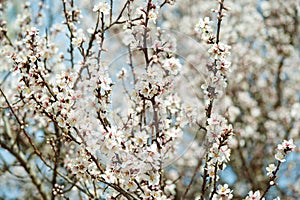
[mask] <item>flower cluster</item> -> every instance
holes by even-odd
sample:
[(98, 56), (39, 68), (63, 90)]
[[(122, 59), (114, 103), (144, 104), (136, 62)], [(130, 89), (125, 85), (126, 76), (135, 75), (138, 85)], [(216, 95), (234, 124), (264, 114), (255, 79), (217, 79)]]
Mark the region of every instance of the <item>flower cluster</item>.
[[(126, 85), (129, 74), (124, 67), (117, 77), (122, 84), (125, 94), (124, 98), (116, 101), (128, 100), (128, 108), (117, 114), (111, 109), (115, 88), (120, 82), (113, 82), (104, 66), (98, 70), (95, 63), (81, 63), (91, 67), (87, 78), (76, 78), (76, 87), (74, 91), (77, 97), (69, 117), (75, 117), (74, 128), (70, 130), (80, 144), (76, 157), (67, 158), (67, 165), (70, 172), (80, 178), (86, 178), (100, 181), (121, 187), (138, 198), (149, 199), (166, 199), (175, 195), (175, 184), (163, 180), (161, 172), (164, 164), (172, 161), (176, 154), (176, 147), (179, 143), (186, 123), (180, 98), (174, 91), (175, 80), (180, 73), (182, 66), (179, 59), (172, 56), (174, 49), (173, 41), (162, 33), (150, 39), (155, 40), (148, 44), (150, 35), (144, 35), (144, 30), (139, 30), (138, 23), (142, 23), (146, 28), (148, 20), (154, 20), (155, 8), (153, 4), (146, 4), (147, 8), (141, 9), (146, 18), (142, 18), (139, 22), (131, 22), (136, 25), (129, 28), (133, 30), (130, 34), (135, 42), (126, 43), (129, 48), (129, 53), (132, 60), (139, 60), (139, 56), (135, 56), (135, 50), (144, 53), (146, 65), (144, 70), (140, 69), (135, 71), (131, 62), (131, 72), (133, 76), (133, 87)], [(150, 49), (141, 48), (145, 40)], [(109, 196), (113, 197), (115, 192), (111, 192)], [(92, 91), (94, 96), (89, 95)]]
[[(230, 155), (231, 151), (228, 145), (229, 140), (233, 134), (233, 130), (232, 125), (227, 125), (227, 120), (216, 112), (212, 110), (213, 104), (213, 100), (217, 98), (221, 94), (223, 89), (227, 86), (226, 77), (229, 70), (230, 62), (228, 59), (230, 54), (230, 46), (224, 44), (220, 42), (220, 26), (223, 15), (221, 11), (225, 10), (224, 1), (219, 1), (220, 9), (218, 12), (218, 22), (217, 33), (216, 36), (211, 25), (212, 23), (208, 17), (199, 20), (195, 27), (195, 31), (201, 32), (202, 38), (209, 45), (208, 52), (210, 59), (208, 64), (206, 65), (207, 69), (205, 84), (202, 84), (201, 87), (204, 91), (204, 93), (209, 100), (206, 110), (206, 137), (208, 142), (209, 148), (206, 154), (206, 160), (204, 170), (204, 174), (207, 174), (212, 184), (212, 191), (210, 195), (211, 199), (232, 199), (233, 197), (232, 193), (233, 191), (229, 189), (227, 184), (216, 186), (219, 179), (218, 172), (225, 169), (226, 163), (230, 161)], [(203, 184), (207, 183), (206, 182), (207, 177), (203, 177)], [(205, 186), (201, 192), (205, 193)], [(205, 197), (203, 193), (201, 198)]]
[(211, 26), (213, 22), (211, 21), (209, 17), (205, 17), (204, 19), (199, 19), (198, 23), (195, 26), (195, 31), (201, 33), (201, 38), (205, 41), (209, 43), (213, 42), (215, 39), (215, 35), (213, 34), (213, 30)]
[(247, 200), (263, 200), (266, 198), (261, 198), (261, 195), (259, 190), (254, 192), (252, 191), (251, 190), (248, 194), (248, 196), (244, 199)]
[[(97, 2), (65, 0), (58, 1), (27, 0), (22, 7), (17, 1), (0, 1), (0, 146), (5, 150), (0, 152), (1, 162), (1, 196), (7, 196), (6, 188), (18, 191), (23, 198), (53, 199), (57, 198), (76, 199), (139, 199), (151, 200), (158, 199), (209, 199), (220, 200), (237, 198), (254, 199), (274, 198), (277, 190), (283, 199), (290, 195), (299, 196), (300, 190), (295, 172), (298, 168), (298, 160), (293, 156), (287, 157), (290, 152), (295, 151), (299, 138), (300, 123), (298, 86), (300, 82), (300, 72), (296, 64), (299, 59), (299, 6), (293, 1), (259, 1), (247, 0), (217, 1), (219, 8), (213, 11), (213, 17), (197, 18), (211, 8), (211, 1), (159, 0), (135, 1), (131, 0), (115, 1), (102, 0)], [(279, 143), (275, 153), (275, 162), (265, 166), (266, 161), (274, 158), (272, 145)], [(278, 180), (282, 165), (287, 168), (284, 181)], [(223, 20), (229, 8), (227, 4), (233, 9), (229, 17)], [(30, 184), (23, 184), (19, 177), (30, 180)], [(296, 184), (287, 185), (289, 175)], [(237, 179), (226, 182), (233, 173)], [(280, 138), (293, 138), (282, 142)], [(271, 187), (275, 192), (268, 193)], [(226, 95), (222, 95), (226, 87)]]
[(286, 161), (286, 155), (294, 150), (296, 146), (294, 144), (292, 139), (288, 140), (284, 140), (280, 145), (279, 143), (276, 150), (275, 159), (279, 161), (278, 165), (277, 166), (274, 164), (269, 164), (267, 168), (266, 166), (267, 174), (269, 177), (274, 179), (276, 176), (276, 174), (279, 169), (280, 163), (282, 163)]
[(294, 144), (292, 139), (288, 140), (285, 140), (281, 143), (283, 144), (278, 144), (277, 149), (277, 151), (275, 155), (275, 159), (279, 161), (280, 162), (284, 162), (286, 161), (285, 158), (288, 153), (293, 151), (294, 150), (296, 146)]
[(207, 130), (207, 136), (208, 140), (212, 146), (211, 147), (208, 153), (208, 158), (207, 168), (209, 176), (213, 178), (216, 176), (217, 180), (218, 178), (217, 174), (214, 174), (219, 170), (224, 170), (226, 166), (226, 164), (230, 159), (230, 155), (231, 151), (229, 147), (228, 146), (228, 141), (231, 137), (233, 133), (232, 125), (227, 125), (227, 120), (223, 117), (217, 114), (213, 113), (211, 117), (207, 120), (208, 124), (206, 128)]
[(199, 20), (198, 24), (196, 24), (195, 29), (196, 32), (200, 32), (204, 41), (209, 45), (208, 50), (209, 55), (210, 53), (210, 62), (207, 64), (208, 78), (205, 82), (201, 87), (209, 99), (214, 99), (223, 93), (223, 89), (227, 86), (227, 81), (226, 77), (228, 72), (230, 71), (230, 67), (231, 63), (229, 60), (230, 52), (231, 47), (223, 43), (219, 42), (219, 36), (214, 34), (213, 29), (210, 25), (213, 23), (207, 17)]
[[(14, 63), (14, 71), (20, 78), (18, 88), (20, 92), (20, 99), (31, 102), (31, 106), (36, 109), (54, 119), (55, 118), (61, 128), (65, 127), (66, 123), (66, 116), (70, 111), (75, 99), (74, 93), (72, 89), (77, 75), (73, 73), (61, 72), (55, 76), (53, 84), (51, 83), (49, 75), (50, 70), (48, 69), (45, 61), (50, 58), (50, 56), (54, 54), (56, 50), (42, 37), (40, 37), (39, 32), (36, 28), (32, 28), (26, 32), (26, 36), (23, 41), (24, 43), (18, 48), (23, 48), (25, 52), (18, 54), (12, 54), (11, 57)], [(47, 44), (47, 51), (42, 51)]]
[(155, 24), (156, 24), (156, 21), (158, 17), (158, 14), (157, 9), (158, 5), (156, 5), (150, 1), (149, 1), (146, 8), (141, 7), (137, 9), (137, 14), (142, 16), (142, 19), (141, 21), (146, 27), (149, 20), (151, 22)]
[(286, 161), (285, 158), (288, 153), (293, 151), (294, 150), (296, 146), (294, 144), (292, 139), (288, 140), (284, 140), (281, 144), (278, 144), (277, 149), (277, 151), (275, 155), (275, 159), (279, 161), (277, 165), (273, 164), (273, 163), (268, 165), (266, 168), (267, 174), (268, 177), (269, 175), (269, 185), (263, 195), (262, 196), (259, 190), (253, 193), (253, 191), (250, 191), (245, 199), (245, 200), (256, 199), (265, 199), (264, 196), (271, 186), (272, 186), (276, 185), (275, 180), (277, 173), (279, 170), (281, 163)]
[(94, 6), (93, 9), (94, 12), (100, 12), (104, 14), (105, 15), (109, 14), (110, 10), (110, 7), (107, 2), (100, 2)]
[(227, 184), (223, 184), (225, 185), (218, 185), (217, 190), (217, 194), (214, 195), (212, 199), (215, 200), (229, 200), (233, 198), (233, 194), (231, 193), (234, 191), (230, 190), (230, 189)]
[(61, 185), (55, 184), (53, 189), (52, 189), (54, 196), (63, 197), (64, 197), (63, 191), (64, 187), (64, 185)]

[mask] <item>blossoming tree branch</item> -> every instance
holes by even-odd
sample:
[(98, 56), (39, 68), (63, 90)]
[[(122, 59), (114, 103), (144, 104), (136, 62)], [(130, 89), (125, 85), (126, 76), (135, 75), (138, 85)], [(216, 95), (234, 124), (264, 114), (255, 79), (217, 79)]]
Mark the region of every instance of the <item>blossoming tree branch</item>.
[(299, 57), (300, 37), (299, 30), (300, 8), (296, 1), (290, 0), (267, 1), (239, 0), (117, 0), (92, 0), (88, 1), (70, 0), (46, 0), (12, 1), (1, 0), (0, 5), (0, 115), (0, 199), (116, 199), (173, 200), (278, 199), (297, 199), (300, 195), (300, 157), (299, 153), (300, 131), (300, 78)]

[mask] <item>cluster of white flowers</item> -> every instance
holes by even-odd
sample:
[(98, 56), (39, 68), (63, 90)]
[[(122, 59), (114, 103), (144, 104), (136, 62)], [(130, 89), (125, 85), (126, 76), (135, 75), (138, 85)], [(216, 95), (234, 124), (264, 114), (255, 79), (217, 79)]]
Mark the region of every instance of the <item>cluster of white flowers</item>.
[(233, 130), (231, 125), (227, 125), (227, 120), (223, 117), (217, 114), (213, 113), (211, 117), (207, 120), (208, 124), (207, 129), (207, 134), (208, 140), (212, 145), (212, 146), (209, 151), (208, 155), (209, 159), (208, 166), (209, 175), (212, 177), (216, 176), (215, 171), (215, 167), (217, 167), (222, 170), (225, 169), (226, 164), (230, 159), (230, 153), (231, 151), (228, 146), (228, 141), (233, 133)]
[(254, 192), (252, 191), (251, 190), (248, 194), (248, 196), (244, 199), (247, 200), (263, 200), (266, 198), (261, 198), (261, 195), (259, 190)]
[[(22, 53), (14, 54), (10, 55), (14, 63), (13, 71), (19, 76), (19, 83), (18, 88), (20, 92), (20, 98), (24, 101), (29, 101), (32, 107), (41, 113), (43, 113), (49, 117), (56, 120), (59, 126), (63, 128), (66, 126), (67, 122), (66, 123), (67, 116), (75, 102), (75, 97), (73, 89), (75, 79), (77, 74), (64, 72), (63, 71), (56, 75), (53, 84), (49, 80), (49, 70), (43, 61), (49, 59), (52, 54), (56, 51), (55, 47), (51, 47), (44, 37), (40, 37), (39, 32), (36, 28), (32, 28), (25, 32), (26, 36), (19, 48), (23, 49)], [(47, 51), (42, 50), (46, 46)]]
[(209, 41), (213, 42), (212, 41), (214, 40), (215, 36), (213, 33), (213, 30), (211, 26), (212, 24), (212, 20), (211, 22), (209, 17), (205, 17), (204, 19), (199, 19), (198, 23), (195, 26), (195, 31), (203, 34), (201, 35), (202, 39), (208, 42)]
[(279, 164), (286, 161), (286, 159), (285, 159), (288, 153), (293, 152), (296, 147), (294, 144), (292, 139), (288, 140), (284, 140), (280, 145), (279, 143), (276, 150), (275, 159), (279, 161), (279, 163), (277, 166), (274, 164), (273, 163), (268, 165), (268, 167), (266, 167), (268, 177), (274, 178), (275, 177), (280, 165)]
[(54, 196), (63, 197), (64, 197), (63, 191), (64, 187), (64, 185), (61, 185), (55, 184), (53, 189), (52, 190), (52, 191), (54, 195)]
[(75, 37), (72, 37), (72, 44), (76, 46), (80, 46), (86, 41), (86, 37), (82, 29), (78, 29), (77, 32), (73, 32), (73, 36)]
[[(252, 189), (244, 200), (264, 199), (272, 185), (281, 187), (277, 179), (280, 165), (288, 160), (286, 155), (295, 150), (300, 127), (298, 110), (300, 106), (298, 95), (299, 70), (295, 66), (297, 55), (297, 26), (298, 8), (294, 2), (276, 1), (258, 1), (248, 0), (242, 1), (234, 0), (228, 3), (234, 10), (221, 26), (221, 21), (229, 8), (224, 6), (224, 0), (219, 0), (219, 10), (213, 10), (215, 22), (207, 17), (200, 19), (194, 28), (195, 19), (212, 5), (198, 1), (176, 0), (178, 5), (170, 6), (166, 4), (175, 4), (175, 0), (119, 1), (100, 1), (92, 5), (86, 1), (63, 0), (61, 9), (65, 19), (61, 24), (51, 24), (58, 19), (45, 20), (45, 24), (40, 25), (43, 15), (54, 14), (55, 10), (45, 8), (42, 0), (38, 6), (25, 2), (22, 13), (16, 18), (16, 27), (9, 18), (12, 8), (19, 12), (18, 7), (13, 7), (15, 1), (0, 1), (0, 63), (1, 92), (0, 99), (0, 117), (1, 146), (10, 152), (12, 156), (18, 155), (12, 165), (4, 160), (11, 172), (7, 173), (11, 176), (16, 163), (25, 169), (24, 176), (28, 175), (32, 182), (28, 188), (36, 187), (41, 198), (50, 194), (54, 198), (72, 198), (73, 194), (86, 198), (168, 200), (177, 198), (191, 199), (200, 193), (199, 199), (212, 199), (216, 200), (233, 199), (233, 191), (238, 196), (246, 196), (246, 190)], [(261, 159), (261, 150), (267, 151), (283, 137), (295, 139), (285, 140), (277, 146), (274, 163), (267, 165), (265, 178), (262, 169), (269, 155)], [(205, 51), (178, 33), (168, 35), (166, 29), (176, 29), (194, 36), (200, 36), (206, 47)], [(239, 179), (227, 184), (221, 173), (229, 165)], [(50, 171), (52, 177), (42, 181), (43, 171)], [(265, 188), (257, 186), (263, 177), (268, 181)], [(204, 71), (197, 69), (209, 55)], [(126, 56), (117, 57), (118, 50), (129, 52)], [(285, 192), (300, 191), (298, 184)], [(226, 87), (228, 95), (220, 98)], [(253, 25), (247, 32), (245, 23)], [(116, 32), (123, 32), (115, 37), (109, 37)], [(2, 17), (3, 10), (8, 9), (6, 16)], [(27, 166), (38, 160), (38, 165)], [(114, 62), (106, 61), (113, 56)], [(196, 86), (196, 92), (189, 86)], [(285, 6), (281, 10), (277, 5)], [(67, 42), (61, 42), (67, 36)], [(229, 73), (234, 68), (235, 74)], [(191, 83), (186, 83), (186, 77)], [(232, 155), (238, 155), (233, 160)], [(33, 170), (39, 170), (37, 175)]]
[[(213, 190), (210, 196), (214, 199), (232, 199), (233, 197), (232, 190), (229, 189), (227, 184), (219, 185), (216, 189), (217, 182), (219, 179), (218, 173), (226, 168), (226, 163), (230, 161), (230, 155), (231, 151), (228, 145), (229, 140), (233, 134), (233, 130), (232, 125), (228, 125), (226, 119), (215, 111), (212, 110), (213, 102), (212, 100), (217, 99), (227, 85), (226, 78), (230, 65), (229, 56), (231, 47), (220, 42), (219, 41), (220, 23), (218, 23), (217, 32), (216, 36), (213, 29), (211, 26), (212, 23), (207, 16), (203, 19), (200, 19), (195, 28), (195, 32), (200, 32), (202, 38), (209, 46), (208, 51), (210, 58), (209, 62), (207, 65), (207, 72), (205, 83), (200, 87), (203, 89), (206, 96), (210, 100), (207, 108), (206, 109), (206, 115), (208, 118), (206, 122), (207, 140), (210, 147), (207, 153), (207, 159), (205, 164), (206, 168), (204, 169), (213, 182)], [(218, 12), (218, 20), (222, 20), (222, 11), (224, 2), (219, 0), (220, 8)]]
[(142, 23), (144, 23), (146, 25), (148, 22), (149, 21), (155, 24), (156, 24), (156, 21), (158, 17), (158, 14), (157, 7), (159, 7), (159, 6), (155, 4), (150, 1), (150, 2), (147, 3), (147, 7), (146, 8), (142, 7), (137, 8), (137, 14), (142, 16)]
[(94, 12), (100, 12), (104, 14), (104, 15), (108, 15), (110, 11), (110, 7), (107, 2), (100, 2), (94, 6), (93, 9)]
[[(258, 190), (254, 192), (252, 191), (249, 192), (247, 197), (244, 199), (247, 200), (255, 199), (258, 200), (265, 199), (264, 196), (271, 186), (275, 186), (276, 185), (275, 180), (281, 164), (281, 163), (286, 161), (285, 158), (288, 153), (293, 151), (296, 147), (294, 144), (292, 139), (288, 140), (284, 140), (281, 144), (278, 144), (277, 149), (277, 151), (275, 155), (275, 159), (279, 161), (277, 165), (273, 164), (273, 163), (268, 165), (266, 168), (267, 174), (268, 177), (269, 175), (269, 185), (263, 195), (262, 196), (259, 190)], [(278, 197), (274, 199), (281, 199)]]
[(278, 144), (277, 151), (275, 155), (276, 160), (278, 160), (280, 162), (284, 162), (286, 161), (285, 158), (288, 153), (293, 151), (294, 150), (296, 146), (294, 144), (292, 139), (288, 140), (285, 140), (281, 143), (283, 144)]
[(217, 194), (214, 195), (212, 199), (215, 200), (229, 200), (233, 198), (232, 190), (230, 190), (229, 186), (226, 184), (222, 185), (218, 185), (217, 190)]
[[(128, 100), (130, 108), (119, 115), (123, 124), (119, 122), (114, 122), (114, 112), (110, 108), (112, 99), (113, 85), (119, 82), (113, 83), (107, 71), (103, 67), (98, 71), (95, 63), (84, 63), (90, 66), (89, 78), (77, 79), (75, 92), (77, 99), (68, 117), (75, 121), (74, 128), (69, 130), (81, 144), (75, 157), (70, 156), (67, 160), (68, 169), (79, 178), (95, 179), (110, 184), (117, 184), (137, 197), (145, 199), (168, 199), (175, 195), (175, 184), (163, 178), (161, 173), (163, 165), (175, 156), (176, 145), (183, 132), (186, 122), (180, 98), (174, 92), (174, 81), (180, 73), (182, 67), (179, 59), (171, 56), (175, 46), (172, 41), (161, 32), (155, 39), (153, 44), (148, 43), (147, 55), (149, 59), (145, 69), (137, 72), (131, 71), (136, 75), (133, 88), (124, 88), (130, 98)], [(132, 53), (137, 50), (144, 53), (145, 49), (138, 46), (143, 43), (144, 30), (138, 30), (139, 26), (130, 27), (132, 38), (135, 42), (125, 43), (132, 49), (129, 53), (133, 59), (140, 59)], [(139, 8), (145, 17), (133, 23), (137, 25), (140, 23), (147, 27), (146, 21), (156, 21), (154, 4), (147, 4), (145, 8)], [(123, 68), (117, 77), (121, 82), (126, 83), (128, 76), (127, 69)], [(93, 9), (102, 13), (101, 7)], [(89, 95), (92, 91), (94, 96)], [(113, 192), (108, 195), (114, 196)], [(124, 83), (123, 87), (128, 86)]]
[(196, 24), (195, 29), (196, 32), (200, 32), (203, 40), (209, 45), (208, 50), (210, 57), (210, 61), (207, 65), (207, 70), (209, 74), (205, 82), (201, 87), (204, 91), (208, 98), (213, 99), (217, 98), (218, 96), (222, 94), (224, 89), (227, 85), (227, 81), (226, 77), (228, 72), (230, 72), (230, 68), (231, 62), (229, 61), (230, 51), (231, 47), (225, 44), (218, 41), (219, 39), (215, 35), (211, 26), (212, 22), (208, 17), (203, 18), (205, 19), (200, 19), (198, 23)]

